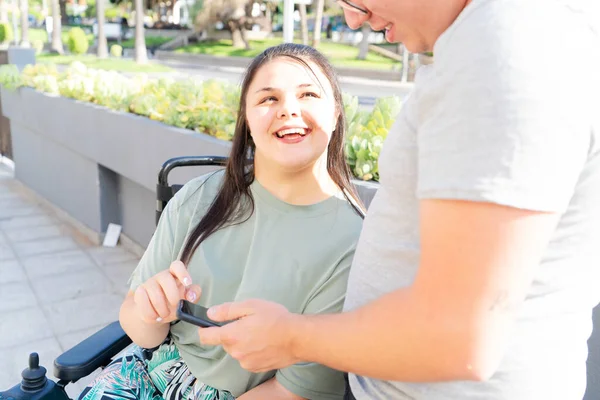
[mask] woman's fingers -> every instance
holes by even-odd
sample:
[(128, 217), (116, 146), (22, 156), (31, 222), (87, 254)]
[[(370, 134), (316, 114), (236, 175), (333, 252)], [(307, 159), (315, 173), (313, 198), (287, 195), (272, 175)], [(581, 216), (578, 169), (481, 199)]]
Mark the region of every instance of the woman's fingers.
[(160, 285), (168, 303), (172, 308), (177, 306), (180, 299), (182, 299), (186, 291), (182, 285), (178, 285), (178, 281), (170, 272), (166, 271), (156, 276), (159, 285)]
[(151, 303), (147, 292), (144, 286), (140, 285), (134, 292), (134, 301), (140, 314), (140, 316), (143, 321), (148, 323), (152, 322), (156, 322), (159, 317)]
[(192, 280), (188, 270), (185, 266), (181, 261), (175, 261), (171, 263), (169, 268), (169, 272), (186, 288), (192, 284)]
[(151, 279), (144, 283), (143, 285), (146, 290), (149, 299), (151, 304), (158, 316), (162, 319), (169, 317), (171, 313), (171, 308), (168, 303), (164, 292), (156, 279)]

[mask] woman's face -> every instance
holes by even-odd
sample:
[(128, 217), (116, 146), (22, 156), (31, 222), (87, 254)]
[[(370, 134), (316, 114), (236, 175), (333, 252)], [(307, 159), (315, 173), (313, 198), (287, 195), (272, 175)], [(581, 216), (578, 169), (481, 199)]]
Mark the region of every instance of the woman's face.
[(246, 116), (251, 135), (256, 146), (255, 161), (265, 168), (277, 168), (286, 172), (296, 172), (313, 166), (319, 158), (326, 155), (327, 147), (336, 124), (338, 114), (331, 86), (327, 78), (316, 64), (308, 62), (314, 74), (303, 65), (289, 58), (282, 57), (271, 61), (259, 68), (249, 87), (246, 97)]

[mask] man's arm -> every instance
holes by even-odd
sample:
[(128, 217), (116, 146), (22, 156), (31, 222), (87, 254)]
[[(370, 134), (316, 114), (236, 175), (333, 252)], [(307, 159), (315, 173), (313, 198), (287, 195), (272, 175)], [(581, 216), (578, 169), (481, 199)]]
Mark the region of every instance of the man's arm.
[(287, 313), (283, 307), (259, 301), (227, 304), (216, 309), (212, 317), (219, 319), (242, 319), (223, 328), (200, 329), (201, 342), (205, 344), (220, 344), (248, 370), (264, 370), (277, 368), (303, 360), (321, 363), (336, 369), (382, 379), (408, 381), (480, 380), (490, 376), (496, 369), (504, 352), (515, 313), (525, 296), (544, 249), (557, 222), (557, 214), (528, 211), (487, 203), (450, 200), (422, 200), (420, 208), (421, 234), (421, 256), (418, 274), (412, 286), (392, 292), (354, 311), (335, 315), (300, 316)]
[(276, 380), (276, 378), (272, 378), (247, 392), (238, 398), (238, 400), (262, 400), (266, 399), (279, 400), (303, 400), (305, 399), (289, 391)]

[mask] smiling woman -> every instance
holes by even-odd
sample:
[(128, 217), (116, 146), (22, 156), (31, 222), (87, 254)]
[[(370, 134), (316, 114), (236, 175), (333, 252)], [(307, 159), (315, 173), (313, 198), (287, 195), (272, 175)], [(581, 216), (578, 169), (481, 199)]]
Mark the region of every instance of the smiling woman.
[[(268, 49), (252, 62), (244, 79), (230, 157), (225, 170), (199, 177), (186, 184), (166, 206), (152, 240), (131, 279), (131, 290), (121, 306), (120, 323), (137, 347), (107, 368), (79, 397), (87, 400), (168, 398), (173, 399), (299, 399), (312, 398), (343, 399), (345, 388), (343, 373), (315, 363), (308, 363), (260, 373), (247, 372), (220, 347), (212, 347), (199, 342), (197, 327), (186, 322), (176, 322), (176, 305), (184, 298), (206, 307), (228, 300), (238, 300), (259, 297), (271, 300), (299, 313), (333, 313), (341, 311), (350, 267), (362, 222), (359, 202), (350, 183), (343, 151), (344, 124), (341, 92), (331, 66), (321, 54), (307, 46), (287, 44)], [(141, 348), (156, 348), (149, 362)]]
[[(282, 58), (271, 61), (258, 71), (249, 89), (246, 114), (252, 138), (256, 145), (255, 164), (257, 178), (266, 170), (287, 173), (308, 168), (308, 172), (324, 176), (327, 175), (326, 162), (328, 155), (327, 148), (339, 116), (338, 106), (334, 101), (333, 91), (324, 74), (313, 62), (309, 63), (310, 69), (294, 60)], [(335, 191), (336, 185), (331, 180), (327, 185), (330, 192)]]

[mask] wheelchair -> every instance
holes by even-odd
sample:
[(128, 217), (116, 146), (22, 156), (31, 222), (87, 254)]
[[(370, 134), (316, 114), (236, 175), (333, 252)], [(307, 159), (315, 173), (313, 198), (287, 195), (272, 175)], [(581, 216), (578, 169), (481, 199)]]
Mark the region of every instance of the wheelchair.
[[(55, 382), (46, 377), (47, 369), (39, 365), (39, 357), (37, 353), (31, 353), (29, 357), (29, 365), (22, 373), (22, 381), (8, 390), (0, 393), (0, 400), (70, 400), (65, 390), (66, 385), (74, 383), (98, 369), (106, 367), (114, 357), (132, 343), (130, 339), (120, 326), (119, 322), (115, 321), (73, 347), (62, 354), (54, 360), (54, 376), (59, 380)], [(183, 185), (179, 184), (168, 185), (168, 175), (174, 168), (188, 166), (220, 167), (226, 165), (227, 157), (211, 156), (192, 156), (188, 157), (178, 157), (167, 160), (162, 166), (158, 175), (157, 192), (156, 224), (168, 201), (180, 190)]]

